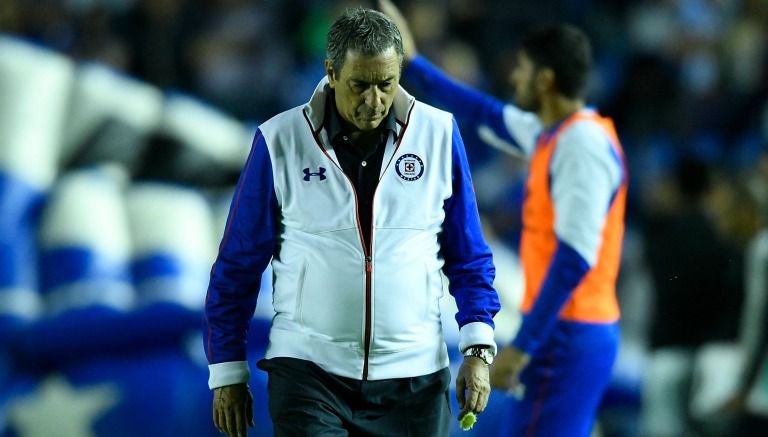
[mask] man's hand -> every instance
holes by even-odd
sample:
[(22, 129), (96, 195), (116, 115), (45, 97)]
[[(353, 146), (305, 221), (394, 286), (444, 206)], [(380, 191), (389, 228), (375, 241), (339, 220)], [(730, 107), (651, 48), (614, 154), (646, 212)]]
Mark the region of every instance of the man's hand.
[(484, 411), (487, 405), (490, 392), (489, 375), (488, 366), (478, 357), (465, 357), (458, 373), (456, 383), (456, 394), (459, 406), (461, 410), (457, 419), (461, 420), (465, 414), (471, 411), (479, 414)]
[(247, 385), (245, 383), (221, 387), (214, 389), (213, 410), (213, 420), (216, 427), (219, 431), (231, 437), (246, 437), (247, 433), (246, 424), (252, 427), (254, 426), (253, 417), (253, 397)]
[(404, 48), (404, 62), (407, 63), (411, 61), (418, 53), (416, 47), (415, 40), (406, 20), (399, 9), (389, 0), (379, 0), (379, 10), (391, 18), (400, 31)]
[(512, 346), (508, 346), (503, 349), (495, 358), (490, 371), (490, 375), (491, 385), (495, 388), (504, 390), (508, 393), (512, 394), (519, 399), (523, 398), (524, 388), (519, 380), (520, 375), (530, 360), (530, 355)]

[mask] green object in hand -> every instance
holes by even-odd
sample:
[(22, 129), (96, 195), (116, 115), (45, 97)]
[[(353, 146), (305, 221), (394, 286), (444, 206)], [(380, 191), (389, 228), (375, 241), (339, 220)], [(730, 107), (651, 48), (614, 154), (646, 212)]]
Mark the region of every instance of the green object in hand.
[(468, 413), (464, 415), (460, 421), (460, 426), (462, 430), (467, 431), (471, 429), (476, 422), (477, 418), (476, 414), (472, 412), (468, 412)]

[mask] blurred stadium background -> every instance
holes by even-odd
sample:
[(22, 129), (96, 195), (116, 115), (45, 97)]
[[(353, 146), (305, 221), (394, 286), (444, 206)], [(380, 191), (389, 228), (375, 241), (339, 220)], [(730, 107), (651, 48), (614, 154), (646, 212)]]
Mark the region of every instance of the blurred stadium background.
[[(232, 190), (258, 122), (305, 101), (323, 73), (325, 31), (342, 8), (367, 2), (284, 0), (1, 0), (0, 5), (0, 436), (214, 436), (200, 328), (207, 277), (223, 228)], [(687, 436), (732, 435), (741, 415), (723, 414), (720, 408), (739, 387), (743, 364), (766, 331), (765, 307), (768, 302), (768, 239), (765, 220), (768, 195), (768, 0), (539, 0), (534, 2), (493, 0), (397, 1), (411, 22), (421, 52), (460, 80), (504, 98), (511, 98), (506, 80), (517, 39), (529, 24), (562, 19), (583, 27), (593, 40), (596, 64), (588, 101), (615, 119), (628, 157), (631, 190), (619, 292), (623, 311), (621, 351), (594, 435), (599, 436)], [(498, 316), (498, 341), (510, 340), (519, 322), (514, 310), (522, 285), (516, 254), (524, 164), (483, 144), (469, 126), (463, 129), (484, 224), (498, 264), (497, 285), (506, 309)], [(262, 293), (249, 337), (252, 361), (263, 353), (270, 316), (270, 292)], [(467, 435), (493, 435), (509, 398), (494, 392), (489, 409)], [(251, 385), (256, 397), (257, 436), (272, 434), (265, 403), (265, 375), (254, 370)], [(768, 419), (768, 377), (752, 389), (745, 413)], [(446, 300), (444, 317), (455, 370), (457, 337), (450, 301)]]

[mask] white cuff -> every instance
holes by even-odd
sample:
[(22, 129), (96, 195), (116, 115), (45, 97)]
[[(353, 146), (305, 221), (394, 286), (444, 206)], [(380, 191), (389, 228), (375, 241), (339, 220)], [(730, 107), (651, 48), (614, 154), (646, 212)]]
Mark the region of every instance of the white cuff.
[(490, 347), (493, 354), (496, 355), (497, 347), (494, 338), (494, 329), (489, 325), (482, 322), (473, 322), (465, 325), (459, 330), (459, 349), (462, 353), (469, 347), (475, 345), (486, 345)]
[(247, 361), (235, 361), (231, 362), (225, 362), (209, 365), (209, 376), (208, 385), (211, 390), (220, 387), (242, 383), (247, 383), (250, 378), (250, 373)]

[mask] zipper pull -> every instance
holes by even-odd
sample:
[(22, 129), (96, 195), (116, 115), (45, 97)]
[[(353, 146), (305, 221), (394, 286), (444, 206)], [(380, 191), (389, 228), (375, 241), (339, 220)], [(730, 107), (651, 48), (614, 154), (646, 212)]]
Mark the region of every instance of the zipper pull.
[(372, 257), (370, 256), (366, 256), (366, 272), (369, 273), (372, 271)]

